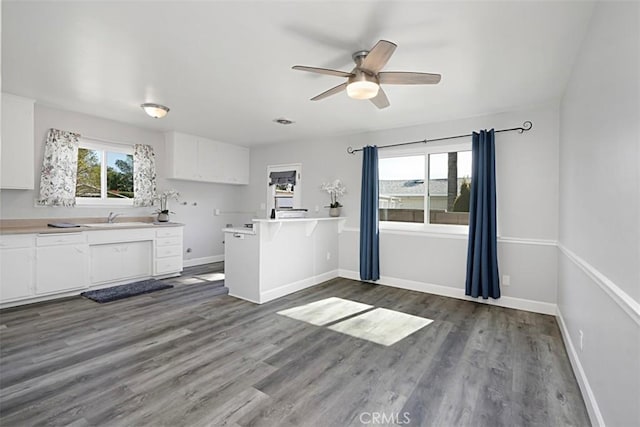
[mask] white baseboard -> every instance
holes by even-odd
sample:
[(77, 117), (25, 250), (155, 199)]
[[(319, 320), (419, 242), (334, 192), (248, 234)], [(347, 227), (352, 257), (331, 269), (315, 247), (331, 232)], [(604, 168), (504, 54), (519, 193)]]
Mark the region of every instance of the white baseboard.
[(604, 427), (605, 423), (590, 385), (570, 336), (569, 332), (559, 307), (557, 307), (556, 316), (567, 352), (575, 375), (582, 393), (588, 413), (592, 425)]
[(332, 270), (327, 272), (285, 285), (266, 291), (260, 293), (260, 303), (264, 303), (281, 297), (313, 286), (339, 276), (339, 270)]
[(216, 255), (214, 256), (204, 257), (200, 258), (186, 259), (182, 262), (184, 267), (189, 267), (206, 264), (211, 263), (224, 261), (224, 255)]
[[(556, 304), (512, 297), (504, 296), (496, 300), (491, 299), (473, 298), (464, 294), (464, 289), (415, 281), (384, 276), (381, 276), (380, 280), (374, 283), (388, 286), (428, 293), (460, 299), (481, 303), (551, 315), (555, 315), (557, 311)], [(340, 269), (338, 273), (340, 277), (356, 280), (360, 280), (358, 271)]]

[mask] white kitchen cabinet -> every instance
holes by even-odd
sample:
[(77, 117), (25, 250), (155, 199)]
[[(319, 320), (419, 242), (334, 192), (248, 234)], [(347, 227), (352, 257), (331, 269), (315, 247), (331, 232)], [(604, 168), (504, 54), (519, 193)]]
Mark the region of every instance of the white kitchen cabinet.
[(166, 137), (166, 143), (168, 162), (169, 178), (206, 182), (236, 184), (249, 184), (250, 153), (248, 148), (220, 142), (192, 135), (176, 132), (167, 132)]
[(191, 180), (197, 181), (202, 180), (199, 174), (198, 159), (198, 140), (190, 135), (178, 133), (172, 133), (167, 135), (167, 150), (169, 166), (169, 177), (178, 179)]
[(1, 137), (2, 141), (1, 148), (0, 189), (34, 189), (34, 100), (8, 94), (2, 92)]
[(178, 275), (183, 269), (183, 226), (146, 226), (139, 228), (34, 234), (10, 234), (0, 235), (0, 306), (4, 307), (55, 298), (59, 295), (78, 293), (90, 287), (103, 287), (133, 282), (153, 277), (165, 278)]
[(47, 294), (89, 287), (89, 251), (85, 233), (67, 233), (59, 234), (38, 235), (36, 239), (36, 294)]
[(9, 301), (29, 297), (35, 294), (34, 268), (35, 254), (35, 235), (22, 235), (18, 236), (2, 236), (0, 242), (1, 247), (0, 252), (0, 301)]
[(151, 276), (151, 241), (141, 241), (135, 242), (90, 245), (91, 271), (91, 284), (101, 284), (111, 282), (123, 281), (143, 277)]
[(160, 276), (176, 274), (183, 270), (183, 259), (182, 255), (183, 243), (183, 231), (181, 227), (172, 227), (156, 230), (156, 234), (154, 252), (154, 276)]

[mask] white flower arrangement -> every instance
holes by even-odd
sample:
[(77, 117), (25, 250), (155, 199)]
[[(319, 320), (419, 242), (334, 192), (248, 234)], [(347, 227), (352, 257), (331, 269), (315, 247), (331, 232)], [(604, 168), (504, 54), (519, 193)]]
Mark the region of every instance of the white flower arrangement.
[(179, 194), (175, 189), (166, 190), (158, 193), (154, 199), (154, 201), (159, 201), (160, 207), (157, 213), (163, 213), (165, 214), (174, 213), (169, 211), (168, 206), (168, 200), (170, 199), (179, 200)]
[(332, 182), (322, 184), (321, 189), (327, 192), (330, 196), (330, 208), (335, 208), (342, 207), (341, 203), (337, 199), (342, 196), (346, 193), (346, 188), (338, 178)]

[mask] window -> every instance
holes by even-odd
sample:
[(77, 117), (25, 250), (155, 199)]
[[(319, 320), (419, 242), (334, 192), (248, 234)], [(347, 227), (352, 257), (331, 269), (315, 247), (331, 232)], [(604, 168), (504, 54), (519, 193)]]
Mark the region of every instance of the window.
[(467, 226), (469, 221), (469, 201), (471, 185), (471, 152), (467, 144), (451, 147), (433, 147), (390, 157), (380, 157), (379, 162), (379, 213), (380, 221), (399, 223), (460, 225)]
[(134, 194), (133, 185), (133, 147), (122, 146), (113, 144), (93, 143), (81, 139), (78, 154), (78, 161), (76, 191), (76, 203), (88, 205), (103, 204), (132, 206)]
[(273, 209), (299, 208), (302, 206), (301, 199), (301, 164), (289, 164), (285, 165), (267, 165), (267, 196), (266, 213), (268, 217)]

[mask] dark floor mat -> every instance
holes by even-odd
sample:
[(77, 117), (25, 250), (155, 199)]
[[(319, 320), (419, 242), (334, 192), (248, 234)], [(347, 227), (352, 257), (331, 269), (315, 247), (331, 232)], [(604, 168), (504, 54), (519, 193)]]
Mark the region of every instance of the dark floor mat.
[(154, 279), (150, 279), (129, 284), (112, 287), (91, 291), (81, 293), (80, 295), (100, 303), (104, 303), (126, 298), (170, 288), (174, 286)]

